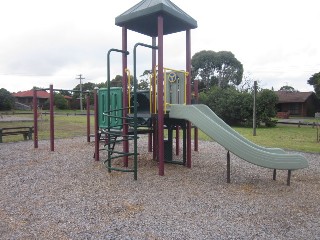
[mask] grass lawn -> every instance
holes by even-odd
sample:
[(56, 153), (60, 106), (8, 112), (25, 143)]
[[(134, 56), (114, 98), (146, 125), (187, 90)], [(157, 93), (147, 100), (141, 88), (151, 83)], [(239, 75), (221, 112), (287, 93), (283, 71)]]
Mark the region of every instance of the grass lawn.
[(301, 126), (300, 128), (296, 125), (283, 125), (279, 124), (273, 128), (257, 128), (257, 136), (252, 136), (252, 128), (235, 128), (238, 132), (244, 136), (257, 144), (269, 147), (276, 147), (293, 150), (308, 152), (320, 152), (320, 143), (317, 142), (317, 128), (312, 128), (312, 126)]
[[(273, 128), (264, 128), (266, 127), (257, 128), (257, 136), (253, 136), (252, 132), (252, 128), (234, 127), (234, 129), (254, 143), (267, 147), (274, 147), (292, 150), (307, 152), (311, 152), (320, 153), (320, 143), (316, 142), (317, 133), (317, 129), (310, 126), (303, 126), (299, 127), (295, 125), (283, 125), (279, 124)], [(211, 139), (203, 133), (199, 131), (199, 138), (210, 141)]]
[[(77, 136), (86, 136), (87, 127), (86, 124), (86, 115), (77, 115), (71, 114), (69, 115), (54, 115), (54, 122), (55, 138), (71, 138)], [(42, 115), (42, 120), (38, 120), (38, 139), (41, 140), (50, 139), (50, 128), (49, 115), (43, 116)], [(21, 121), (17, 122), (0, 122), (0, 127), (15, 127), (26, 126), (28, 127), (33, 126), (33, 121)], [(16, 136), (3, 136), (3, 142), (19, 141), (23, 140), (23, 136), (18, 135)], [(94, 119), (91, 115), (90, 121), (91, 133), (93, 133), (94, 129)], [(27, 118), (33, 119), (31, 115), (25, 116), (27, 115), (15, 115), (13, 116)]]
[[(277, 147), (291, 150), (320, 153), (320, 143), (317, 143), (316, 139), (317, 133), (317, 129), (310, 126), (305, 126), (299, 127), (295, 125), (282, 125), (278, 124), (278, 126), (273, 128), (264, 128), (266, 127), (257, 128), (257, 136), (252, 136), (252, 128), (235, 127), (234, 129), (250, 140), (260, 145), (268, 147)], [(62, 114), (64, 115), (55, 115), (54, 122), (55, 120), (55, 138), (69, 138), (77, 136), (86, 136), (86, 115)], [(49, 139), (50, 135), (49, 130), (49, 115), (42, 116), (42, 121), (38, 122), (39, 135), (39, 140)], [(33, 126), (33, 121), (27, 122), (0, 122), (0, 127)], [(3, 137), (3, 142), (22, 141), (24, 137), (19, 135), (17, 136), (7, 136)], [(209, 141), (213, 140), (199, 130), (199, 139)], [(27, 114), (17, 115), (13, 115), (32, 119), (32, 115)], [(93, 133), (94, 121), (93, 116), (91, 116), (91, 133)], [(182, 136), (181, 132), (180, 136)]]

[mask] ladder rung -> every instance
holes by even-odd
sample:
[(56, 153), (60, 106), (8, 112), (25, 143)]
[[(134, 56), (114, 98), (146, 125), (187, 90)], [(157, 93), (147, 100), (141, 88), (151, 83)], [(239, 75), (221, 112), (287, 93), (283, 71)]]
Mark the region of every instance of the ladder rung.
[(129, 138), (125, 139), (113, 140), (109, 142), (110, 144), (122, 142), (132, 140), (134, 140), (134, 138)]
[[(122, 157), (127, 156), (131, 156), (135, 154), (133, 153), (129, 154), (120, 154), (116, 156), (115, 156), (108, 158), (111, 160)], [(107, 162), (108, 160), (109, 159), (106, 160)]]
[(112, 149), (107, 149), (105, 150), (112, 153), (121, 154), (129, 154), (133, 155), (135, 153), (129, 153), (131, 152), (127, 153), (118, 151), (110, 150)]
[(136, 170), (132, 169), (127, 169), (119, 168), (109, 167), (105, 165), (106, 168), (110, 170), (118, 171), (123, 172), (133, 172)]

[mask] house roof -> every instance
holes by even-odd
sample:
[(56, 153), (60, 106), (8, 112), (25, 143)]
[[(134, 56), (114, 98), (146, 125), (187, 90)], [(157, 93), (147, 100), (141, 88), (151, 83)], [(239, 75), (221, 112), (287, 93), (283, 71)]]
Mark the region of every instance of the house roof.
[(306, 102), (307, 99), (315, 93), (311, 92), (295, 92), (281, 91), (277, 91), (275, 92), (278, 97), (278, 103), (301, 103)]
[(164, 35), (174, 33), (191, 29), (197, 28), (197, 21), (190, 16), (169, 0), (143, 0), (114, 19), (117, 26), (124, 27), (133, 31), (147, 35), (155, 38), (158, 34), (157, 19), (159, 15), (162, 15), (164, 20), (164, 27), (163, 31)]
[[(26, 91), (20, 91), (16, 93), (11, 94), (15, 97), (22, 98), (30, 97), (33, 97), (33, 90), (30, 90)], [(37, 93), (37, 98), (41, 98), (48, 99), (50, 96), (51, 95), (47, 92), (43, 90), (38, 90)]]

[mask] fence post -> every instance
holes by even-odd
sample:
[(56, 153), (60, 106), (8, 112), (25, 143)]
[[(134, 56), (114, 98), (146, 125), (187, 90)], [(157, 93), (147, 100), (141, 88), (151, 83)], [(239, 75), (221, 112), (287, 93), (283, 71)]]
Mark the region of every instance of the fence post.
[(34, 87), (33, 92), (33, 104), (34, 120), (34, 148), (38, 148), (38, 116), (37, 118), (38, 112), (38, 104), (37, 95), (37, 91)]
[(54, 97), (53, 88), (53, 84), (50, 84), (50, 147), (51, 151), (54, 151)]
[(87, 142), (90, 142), (90, 96), (88, 91), (86, 98), (86, 102), (87, 114)]

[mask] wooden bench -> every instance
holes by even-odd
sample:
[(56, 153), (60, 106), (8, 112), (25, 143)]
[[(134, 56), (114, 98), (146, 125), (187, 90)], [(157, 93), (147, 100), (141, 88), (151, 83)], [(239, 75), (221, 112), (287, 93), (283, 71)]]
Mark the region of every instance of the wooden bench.
[(32, 139), (33, 127), (14, 127), (10, 128), (0, 128), (0, 143), (2, 143), (2, 140), (3, 136), (15, 135), (19, 135), (22, 134), (24, 138), (24, 140), (30, 140)]

